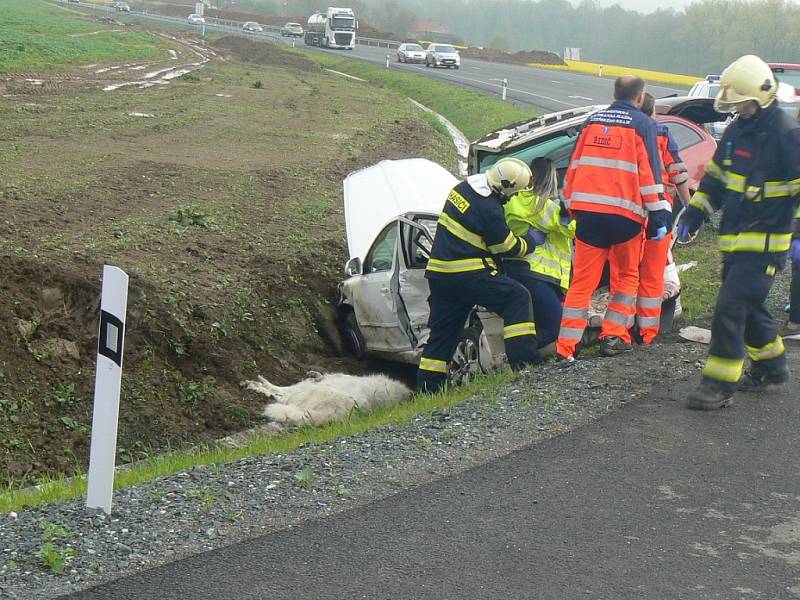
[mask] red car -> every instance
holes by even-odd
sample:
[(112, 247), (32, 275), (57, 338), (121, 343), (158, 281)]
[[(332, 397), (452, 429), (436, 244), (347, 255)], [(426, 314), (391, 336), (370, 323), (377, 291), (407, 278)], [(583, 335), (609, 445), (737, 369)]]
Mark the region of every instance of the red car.
[[(563, 180), (580, 128), (589, 115), (606, 106), (589, 106), (545, 115), (529, 121), (514, 124), (488, 134), (470, 145), (468, 157), (468, 174), (483, 172), (500, 158), (514, 156), (528, 163), (538, 155), (553, 159), (559, 174), (559, 182)], [(656, 100), (656, 119), (668, 126), (679, 147), (682, 159), (687, 165), (690, 177), (689, 184), (692, 191), (696, 190), (703, 175), (705, 166), (715, 152), (717, 144), (714, 139), (703, 127), (708, 123), (725, 121), (729, 117), (714, 110), (712, 98), (688, 97), (671, 97)]]
[(782, 63), (768, 63), (779, 82), (785, 83), (794, 87), (796, 95), (800, 95), (800, 64)]

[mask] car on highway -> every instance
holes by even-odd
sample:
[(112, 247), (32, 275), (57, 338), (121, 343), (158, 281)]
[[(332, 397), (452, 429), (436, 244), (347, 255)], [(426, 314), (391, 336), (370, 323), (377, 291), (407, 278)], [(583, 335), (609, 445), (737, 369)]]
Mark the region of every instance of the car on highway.
[[(417, 364), (428, 335), (428, 284), (424, 274), (442, 206), (447, 195), (458, 180), (443, 167), (426, 159), (386, 160), (349, 174), (343, 182), (345, 218), (349, 259), (345, 266), (346, 279), (339, 284), (338, 315), (346, 348), (358, 358), (377, 357), (396, 362)], [(503, 361), (503, 323), (496, 315), (476, 308), (467, 319), (451, 365), (450, 380), (461, 383)]]
[(248, 32), (263, 32), (263, 27), (259, 23), (250, 21), (251, 22), (245, 22), (242, 27), (243, 31)]
[(443, 67), (460, 69), (460, 56), (457, 51), (453, 46), (448, 44), (432, 43), (426, 48), (425, 55), (425, 67)]
[(203, 16), (198, 14), (190, 14), (187, 18), (188, 23), (193, 24), (204, 24), (205, 20)]
[(130, 6), (125, 2), (116, 2), (113, 6), (117, 11), (124, 12), (130, 12)]
[(282, 36), (287, 37), (303, 37), (304, 33), (303, 27), (300, 23), (290, 22), (286, 22), (281, 28), (280, 32)]
[(414, 43), (403, 43), (398, 47), (396, 55), (397, 55), (397, 62), (404, 63), (421, 63), (425, 62), (426, 54), (421, 45)]

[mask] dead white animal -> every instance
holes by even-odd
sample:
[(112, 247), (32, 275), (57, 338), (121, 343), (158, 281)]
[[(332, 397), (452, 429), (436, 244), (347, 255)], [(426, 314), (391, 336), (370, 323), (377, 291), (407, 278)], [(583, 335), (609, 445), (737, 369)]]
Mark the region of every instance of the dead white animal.
[(383, 375), (356, 376), (338, 373), (324, 375), (311, 371), (308, 378), (293, 385), (282, 387), (274, 385), (260, 375), (257, 381), (245, 381), (241, 385), (272, 398), (276, 401), (266, 406), (263, 414), (273, 421), (294, 425), (312, 424), (317, 426), (347, 417), (354, 408), (369, 411), (377, 407), (395, 404), (409, 398), (412, 393), (408, 387), (401, 383)]

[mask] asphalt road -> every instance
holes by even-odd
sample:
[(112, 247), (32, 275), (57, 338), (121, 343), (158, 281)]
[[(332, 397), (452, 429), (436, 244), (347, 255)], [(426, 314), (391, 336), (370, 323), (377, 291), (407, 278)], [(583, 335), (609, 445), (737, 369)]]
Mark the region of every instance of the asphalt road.
[[(611, 102), (614, 79), (569, 72), (540, 69), (520, 65), (463, 59), (460, 70), (427, 68), (421, 64), (404, 64), (396, 62), (396, 50), (374, 46), (356, 45), (352, 51), (323, 49), (304, 45), (302, 38), (286, 38), (273, 31), (266, 31), (256, 34), (243, 32), (239, 23), (231, 22), (215, 23), (215, 19), (208, 19), (208, 30), (243, 36), (251, 39), (274, 43), (294, 44), (298, 47), (376, 64), (385, 65), (388, 53), (390, 68), (424, 75), (501, 97), (503, 79), (507, 79), (507, 100), (518, 104), (538, 107), (548, 112), (560, 111), (574, 107)], [(172, 23), (178, 27), (203, 33), (200, 25), (189, 25), (185, 19), (133, 12), (128, 16)], [(688, 88), (653, 85), (647, 87), (656, 97), (687, 93)], [(120, 19), (126, 15), (105, 7), (80, 2), (77, 6), (105, 13)]]
[[(503, 78), (508, 80), (507, 99), (516, 103), (537, 106), (549, 112), (594, 104), (610, 103), (613, 92), (613, 79), (563, 71), (556, 71), (502, 63), (463, 59), (460, 70), (441, 68), (427, 68), (422, 64), (410, 64), (396, 63), (396, 50), (359, 45), (351, 51), (335, 50), (321, 50), (328, 53), (385, 65), (386, 55), (390, 56), (390, 69), (430, 76), (447, 82), (501, 96)], [(657, 97), (686, 93), (688, 88), (651, 85), (647, 88)], [(298, 46), (304, 46), (298, 41)]]
[(454, 477), (437, 481), (358, 509), (160, 567), (70, 597), (78, 599), (211, 599), (378, 598), (623, 599), (800, 598), (800, 423), (797, 375), (800, 371), (800, 352), (792, 351), (793, 384), (763, 396), (738, 396), (735, 406), (717, 413), (688, 412), (681, 402), (696, 380), (675, 382), (593, 424)]

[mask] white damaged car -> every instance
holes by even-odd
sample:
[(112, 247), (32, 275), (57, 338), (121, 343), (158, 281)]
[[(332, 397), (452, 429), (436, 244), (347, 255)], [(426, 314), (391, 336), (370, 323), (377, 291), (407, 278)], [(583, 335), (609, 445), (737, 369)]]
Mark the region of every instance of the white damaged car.
[[(373, 356), (397, 362), (417, 364), (428, 335), (428, 283), (424, 275), (440, 212), (448, 194), (459, 181), (444, 168), (428, 160), (427, 159), (386, 160), (348, 175), (344, 182), (344, 204), (349, 258), (345, 267), (347, 279), (339, 285), (339, 315), (346, 343), (357, 357)], [(451, 364), (451, 381), (462, 382), (478, 372), (484, 372), (504, 361), (502, 319), (491, 313), (476, 308), (468, 319)]]

